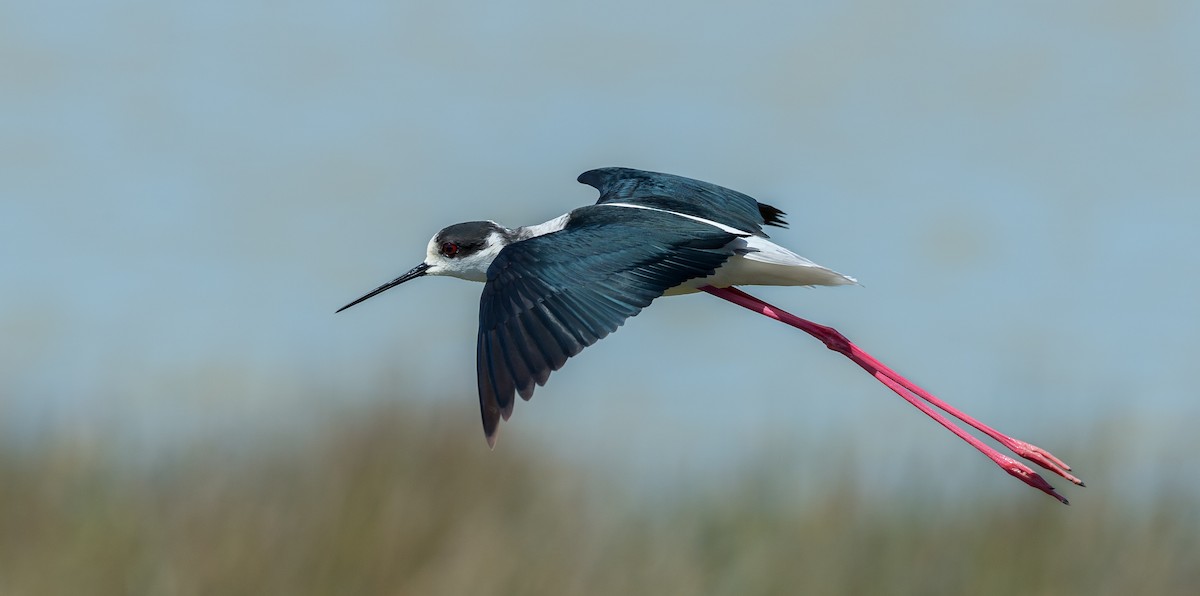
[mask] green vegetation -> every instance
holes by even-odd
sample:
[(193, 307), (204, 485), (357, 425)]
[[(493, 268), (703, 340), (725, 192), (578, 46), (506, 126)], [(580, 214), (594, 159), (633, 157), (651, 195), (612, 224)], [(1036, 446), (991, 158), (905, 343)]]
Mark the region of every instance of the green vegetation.
[(612, 488), (601, 478), (530, 453), (484, 449), (471, 415), (459, 410), (438, 414), (420, 424), (406, 421), (396, 407), (368, 406), (367, 411), (330, 417), (315, 431), (238, 446), (207, 443), (147, 465), (123, 464), (114, 453), (62, 439), (0, 454), (0, 595), (383, 594), (445, 595), (527, 594), (1005, 594), (1193, 594), (1200, 583), (1200, 517), (1195, 501), (1166, 489), (1136, 507), (1110, 495), (1099, 485), (1070, 495), (1087, 506), (1063, 507), (1048, 499), (1003, 501), (997, 495), (938, 502), (865, 497), (850, 479), (833, 477), (829, 486), (803, 498), (791, 498), (769, 469), (752, 469), (726, 486), (655, 497), (651, 506)]

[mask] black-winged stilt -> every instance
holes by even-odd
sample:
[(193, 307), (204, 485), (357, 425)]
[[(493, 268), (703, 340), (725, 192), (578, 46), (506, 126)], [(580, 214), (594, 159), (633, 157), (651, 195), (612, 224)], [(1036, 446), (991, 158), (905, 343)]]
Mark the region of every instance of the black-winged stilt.
[(842, 285), (856, 280), (819, 265), (767, 240), (763, 225), (784, 226), (783, 212), (741, 193), (709, 183), (673, 175), (622, 168), (603, 168), (582, 173), (577, 180), (601, 191), (596, 205), (584, 206), (543, 224), (509, 229), (491, 221), (465, 222), (444, 228), (430, 240), (423, 263), (343, 307), (339, 312), (409, 280), (426, 275), (444, 275), (485, 283), (481, 298), (477, 350), (477, 380), (483, 427), (489, 445), (494, 447), (499, 420), (510, 418), (517, 394), (526, 399), (571, 357), (612, 332), (659, 296), (703, 291), (802, 330), (849, 358), (896, 393), (984, 454), (1011, 475), (1067, 504), (1051, 485), (1029, 467), (981, 442), (929, 406), (935, 406), (986, 434), (1020, 456), (1083, 487), (1066, 464), (1043, 449), (1002, 434), (940, 400), (863, 351), (836, 330), (792, 315), (734, 287), (748, 285)]

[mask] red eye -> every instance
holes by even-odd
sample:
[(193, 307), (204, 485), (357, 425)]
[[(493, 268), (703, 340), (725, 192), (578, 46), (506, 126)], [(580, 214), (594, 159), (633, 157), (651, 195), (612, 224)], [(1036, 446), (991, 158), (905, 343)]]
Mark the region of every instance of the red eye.
[(441, 252), (444, 256), (453, 258), (458, 254), (459, 250), (458, 244), (450, 242), (446, 242), (441, 245)]

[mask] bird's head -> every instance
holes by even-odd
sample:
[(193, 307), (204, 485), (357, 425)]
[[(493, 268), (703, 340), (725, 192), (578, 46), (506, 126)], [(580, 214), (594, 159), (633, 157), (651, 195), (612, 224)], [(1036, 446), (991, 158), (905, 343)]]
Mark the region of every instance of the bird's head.
[(513, 232), (492, 221), (475, 221), (451, 225), (438, 232), (428, 243), (426, 257), (423, 262), (397, 278), (375, 289), (338, 310), (342, 311), (407, 281), (427, 275), (445, 275), (471, 281), (486, 282), (488, 268), (499, 253), (511, 240)]

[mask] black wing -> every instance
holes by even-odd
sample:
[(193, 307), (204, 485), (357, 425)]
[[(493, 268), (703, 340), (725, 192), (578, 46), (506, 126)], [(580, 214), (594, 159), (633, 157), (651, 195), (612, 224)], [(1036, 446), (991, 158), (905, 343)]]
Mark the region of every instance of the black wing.
[(483, 425), (489, 444), (494, 445), (499, 418), (509, 419), (515, 403), (515, 392), (529, 400), (536, 385), (544, 385), (551, 372), (562, 367), (566, 360), (610, 333), (667, 290), (690, 279), (710, 276), (733, 252), (725, 247), (738, 236), (706, 224), (651, 210), (589, 206), (574, 211), (564, 230), (518, 242), (504, 248), (491, 265), (481, 298), (477, 356), (478, 387)]
[(742, 193), (710, 183), (675, 175), (617, 167), (589, 170), (578, 177), (579, 182), (596, 188), (602, 194), (596, 204), (611, 202), (629, 202), (687, 214), (722, 223), (744, 231), (763, 236), (762, 224), (786, 227), (782, 211), (772, 206), (761, 203)]

